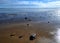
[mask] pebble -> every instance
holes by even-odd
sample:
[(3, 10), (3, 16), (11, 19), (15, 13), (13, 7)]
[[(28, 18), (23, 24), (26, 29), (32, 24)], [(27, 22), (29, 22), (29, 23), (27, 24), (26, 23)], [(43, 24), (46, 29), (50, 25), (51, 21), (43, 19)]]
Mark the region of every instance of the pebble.
[(29, 18), (25, 17), (25, 21), (26, 20)]
[(16, 36), (12, 34), (11, 34), (10, 36)]
[(49, 20), (48, 23), (50, 23)]
[(24, 36), (19, 36), (19, 38), (22, 38)]

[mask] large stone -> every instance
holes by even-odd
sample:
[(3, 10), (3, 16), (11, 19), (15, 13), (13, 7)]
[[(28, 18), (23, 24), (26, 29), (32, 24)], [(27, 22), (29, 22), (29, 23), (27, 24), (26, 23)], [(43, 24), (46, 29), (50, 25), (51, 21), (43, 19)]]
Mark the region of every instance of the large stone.
[(29, 38), (30, 40), (34, 40), (36, 38), (36, 34), (32, 34)]

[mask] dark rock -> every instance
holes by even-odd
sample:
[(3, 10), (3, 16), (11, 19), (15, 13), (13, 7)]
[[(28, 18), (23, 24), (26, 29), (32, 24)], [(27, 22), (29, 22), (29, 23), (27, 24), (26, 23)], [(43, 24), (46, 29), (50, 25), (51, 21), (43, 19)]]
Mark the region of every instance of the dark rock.
[(25, 21), (26, 20), (29, 18), (25, 17)]
[(29, 26), (29, 24), (26, 25)]
[(10, 36), (16, 36), (12, 34), (11, 34)]
[(34, 40), (36, 38), (36, 34), (34, 34), (30, 36), (29, 40)]
[(19, 38), (22, 38), (24, 36), (19, 36)]
[(50, 23), (49, 20), (48, 23)]

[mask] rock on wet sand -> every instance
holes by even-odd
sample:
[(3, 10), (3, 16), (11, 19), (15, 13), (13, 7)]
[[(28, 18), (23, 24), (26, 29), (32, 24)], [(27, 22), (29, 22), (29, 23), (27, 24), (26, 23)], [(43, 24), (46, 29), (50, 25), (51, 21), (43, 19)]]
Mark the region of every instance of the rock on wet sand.
[(34, 40), (36, 38), (36, 34), (32, 34), (29, 38), (30, 40)]

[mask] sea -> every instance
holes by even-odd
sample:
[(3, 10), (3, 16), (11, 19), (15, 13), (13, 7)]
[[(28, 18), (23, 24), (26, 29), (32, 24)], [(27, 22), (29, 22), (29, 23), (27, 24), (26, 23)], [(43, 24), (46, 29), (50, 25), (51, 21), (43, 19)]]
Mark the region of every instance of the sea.
[(0, 24), (5, 24), (16, 23), (29, 22), (41, 22), (54, 23), (60, 23), (60, 9), (54, 8), (0, 8)]

